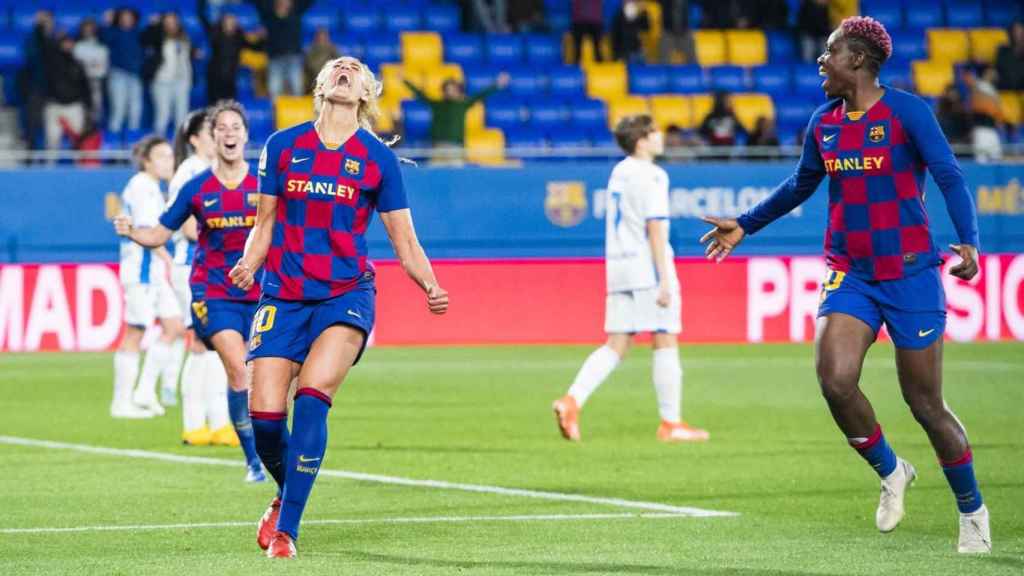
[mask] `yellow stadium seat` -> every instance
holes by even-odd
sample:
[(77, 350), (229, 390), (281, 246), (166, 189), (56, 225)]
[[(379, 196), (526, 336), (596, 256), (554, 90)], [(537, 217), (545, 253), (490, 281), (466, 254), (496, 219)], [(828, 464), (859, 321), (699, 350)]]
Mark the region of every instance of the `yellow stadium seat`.
[(700, 66), (716, 66), (728, 63), (725, 37), (721, 30), (697, 30), (693, 32), (697, 61)]
[(647, 99), (642, 97), (625, 97), (608, 101), (608, 113), (609, 127), (614, 130), (615, 127), (622, 118), (629, 116), (649, 113), (649, 108)]
[(463, 72), (461, 66), (457, 64), (444, 64), (431, 69), (427, 69), (423, 71), (423, 81), (422, 88), (431, 99), (440, 99), (442, 96), (442, 85), (446, 80), (451, 79), (461, 82), (464, 82)]
[(239, 63), (244, 66), (256, 71), (267, 69), (268, 59), (266, 52), (243, 48), (240, 52)]
[(737, 93), (731, 95), (731, 99), (736, 116), (745, 129), (749, 132), (753, 130), (759, 117), (764, 117), (772, 120), (775, 116), (773, 102), (770, 96), (766, 94), (754, 93)]
[(656, 126), (663, 131), (672, 125), (685, 129), (693, 128), (693, 117), (690, 102), (686, 96), (668, 95), (657, 95), (650, 98), (651, 115)]
[(392, 63), (387, 64), (381, 64), (379, 68), (379, 78), (383, 85), (383, 98), (396, 102), (414, 98), (412, 91), (406, 86), (402, 80), (403, 78), (407, 79), (413, 84), (422, 88), (423, 84), (423, 75), (421, 70), (406, 68), (400, 64)]
[(759, 30), (727, 30), (725, 36), (728, 48), (729, 62), (734, 65), (747, 67), (763, 65), (767, 63), (767, 41), (763, 32)]
[(983, 62), (990, 63), (994, 62), (999, 46), (1008, 43), (1008, 36), (1006, 30), (999, 28), (976, 28), (968, 31), (970, 46), (971, 59), (978, 62)]
[(690, 97), (690, 103), (692, 123), (693, 127), (699, 127), (707, 116), (711, 111), (713, 107), (713, 96), (709, 94), (695, 94)]
[(465, 120), (465, 135), (467, 136), (486, 130), (485, 123), (485, 110), (483, 102), (478, 102), (468, 109)]
[(603, 99), (614, 99), (626, 95), (628, 86), (626, 66), (622, 63), (594, 63), (585, 68), (588, 97)]
[(930, 59), (936, 62), (957, 63), (968, 60), (970, 55), (967, 32), (960, 29), (945, 29), (935, 28), (927, 30)]
[(1005, 121), (1013, 125), (1020, 125), (1022, 118), (1022, 109), (1024, 109), (1024, 92), (1000, 91), (999, 95), (1000, 97), (1001, 107)]
[(659, 44), (662, 33), (662, 9), (660, 3), (655, 0), (646, 0), (641, 4), (647, 15), (649, 26), (648, 30), (640, 34), (641, 42), (644, 54), (647, 62), (657, 62), (659, 57), (659, 52), (660, 48)]
[(314, 111), (313, 100), (311, 96), (280, 96), (274, 101), (275, 121), (276, 129), (281, 129), (309, 121), (313, 119)]
[(443, 46), (441, 36), (435, 32), (402, 32), (401, 37), (401, 44), (402, 62), (408, 68), (430, 69), (441, 65), (443, 61)]
[(938, 97), (954, 80), (952, 65), (948, 62), (914, 61), (912, 67), (916, 91), (920, 95), (932, 97)]
[(391, 112), (387, 111), (382, 108), (380, 114), (373, 123), (374, 131), (380, 134), (393, 133), (395, 130), (395, 117)]
[(474, 134), (466, 138), (466, 158), (468, 162), (485, 165), (499, 165), (505, 162), (504, 152), (505, 146), (504, 133), (499, 129), (490, 128)]

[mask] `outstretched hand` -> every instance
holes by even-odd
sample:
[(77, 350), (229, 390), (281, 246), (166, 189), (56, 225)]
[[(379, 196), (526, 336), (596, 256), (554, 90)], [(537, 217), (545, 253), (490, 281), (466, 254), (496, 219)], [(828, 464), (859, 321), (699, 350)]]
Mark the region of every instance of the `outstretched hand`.
[(739, 225), (736, 219), (728, 219), (705, 216), (701, 219), (715, 227), (703, 235), (699, 242), (707, 244), (705, 252), (707, 259), (719, 262), (726, 258), (745, 237), (745, 231)]
[(949, 271), (951, 275), (966, 281), (971, 279), (979, 272), (978, 261), (978, 252), (976, 247), (965, 244), (960, 245), (956, 244), (950, 244), (949, 246), (962, 260), (960, 263), (952, 267)]

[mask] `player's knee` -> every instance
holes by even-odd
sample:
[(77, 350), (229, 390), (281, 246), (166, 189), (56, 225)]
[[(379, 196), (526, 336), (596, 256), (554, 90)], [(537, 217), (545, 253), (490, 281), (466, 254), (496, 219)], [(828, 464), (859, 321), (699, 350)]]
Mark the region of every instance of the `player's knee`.
[(856, 394), (859, 372), (856, 368), (840, 362), (819, 362), (817, 368), (817, 374), (821, 391), (826, 400), (831, 404), (843, 404)]
[(945, 418), (947, 414), (947, 410), (941, 400), (937, 401), (930, 398), (909, 398), (908, 403), (915, 420), (925, 428), (930, 428), (935, 426)]
[(225, 367), (228, 377), (228, 385), (233, 390), (240, 391), (249, 388), (249, 373), (245, 363), (231, 363)]

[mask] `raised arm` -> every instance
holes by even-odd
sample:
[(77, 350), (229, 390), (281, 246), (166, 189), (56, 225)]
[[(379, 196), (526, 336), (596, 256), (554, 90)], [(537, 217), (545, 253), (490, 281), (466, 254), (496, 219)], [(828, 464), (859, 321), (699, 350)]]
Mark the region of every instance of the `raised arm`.
[(412, 222), (411, 211), (407, 208), (380, 213), (381, 220), (386, 230), (396, 255), (406, 273), (427, 294), (429, 310), (435, 314), (444, 314), (448, 307), (448, 293), (439, 286), (429, 261), (418, 239)]
[(421, 88), (412, 83), (403, 77), (402, 81), (410, 90), (417, 99), (425, 103), (429, 104), (433, 102), (426, 94)]

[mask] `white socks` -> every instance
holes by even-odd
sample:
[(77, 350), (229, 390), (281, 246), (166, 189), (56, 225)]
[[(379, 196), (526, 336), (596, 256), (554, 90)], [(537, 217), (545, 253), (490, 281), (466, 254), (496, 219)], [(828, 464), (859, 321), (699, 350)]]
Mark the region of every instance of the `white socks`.
[(568, 392), (576, 401), (578, 406), (582, 408), (589, 397), (603, 382), (619, 364), (620, 358), (618, 354), (606, 345), (592, 352), (578, 372), (573, 383)]
[(143, 361), (142, 372), (134, 398), (137, 403), (143, 405), (151, 404), (156, 402), (156, 389), (157, 381), (170, 359), (171, 353), (170, 345), (162, 340), (156, 340), (149, 348)]
[(139, 353), (117, 351), (114, 355), (114, 385), (112, 406), (119, 407), (126, 407), (132, 405), (132, 393), (139, 371)]
[(218, 354), (214, 351), (207, 351), (206, 355), (204, 373), (201, 381), (203, 386), (209, 429), (214, 431), (230, 424), (230, 420), (227, 401), (227, 394), (228, 380), (226, 371)]
[(653, 351), (653, 381), (658, 402), (659, 415), (664, 422), (677, 423), (681, 421), (681, 401), (683, 372), (680, 362), (677, 347), (657, 349)]
[(175, 396), (178, 385), (179, 377), (182, 371), (182, 365), (185, 354), (185, 342), (183, 338), (179, 338), (170, 344), (168, 360), (162, 371), (161, 378), (161, 384), (162, 390), (169, 391), (161, 395), (162, 399), (165, 394), (171, 397)]
[(186, 360), (182, 371), (181, 388), (183, 426), (184, 432), (190, 432), (203, 427), (206, 423), (206, 405), (203, 387), (203, 379), (205, 375), (205, 366), (207, 358), (207, 352), (196, 354), (190, 354)]

